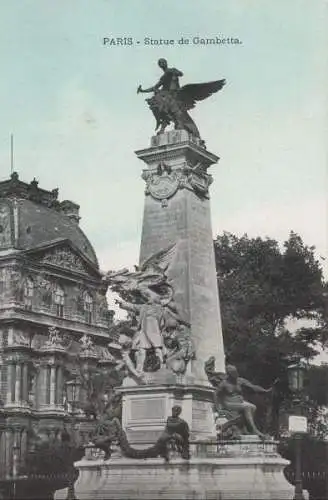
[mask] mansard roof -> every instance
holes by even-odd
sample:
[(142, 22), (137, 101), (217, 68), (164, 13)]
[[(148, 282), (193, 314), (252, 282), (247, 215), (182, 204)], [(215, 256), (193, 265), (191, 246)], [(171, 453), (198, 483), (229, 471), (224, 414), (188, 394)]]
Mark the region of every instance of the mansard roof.
[(19, 180), (18, 174), (14, 172), (9, 180), (0, 182), (0, 250), (30, 250), (44, 244), (50, 244), (60, 238), (70, 240), (75, 247), (79, 249), (82, 254), (98, 268), (98, 262), (94, 249), (86, 236), (78, 225), (79, 217), (79, 205), (67, 200), (60, 202), (58, 198), (58, 189), (48, 191), (38, 187), (38, 183), (35, 179), (29, 184)]

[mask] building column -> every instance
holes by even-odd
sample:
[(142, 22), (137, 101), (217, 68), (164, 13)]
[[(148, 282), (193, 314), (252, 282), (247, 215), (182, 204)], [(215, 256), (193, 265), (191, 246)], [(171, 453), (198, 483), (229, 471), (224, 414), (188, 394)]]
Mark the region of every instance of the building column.
[(0, 429), (0, 471), (5, 471), (5, 455), (6, 437), (6, 432), (4, 428)]
[(22, 432), (18, 429), (14, 429), (13, 431), (13, 435), (12, 462), (12, 474), (14, 478), (18, 476), (20, 462), (21, 448), (21, 438)]
[(3, 382), (4, 366), (5, 366), (2, 361), (1, 356), (0, 354), (0, 387), (2, 391), (3, 386)]
[(10, 428), (5, 431), (6, 432), (5, 449), (5, 473), (6, 477), (9, 477), (11, 473), (12, 465), (12, 458), (13, 438), (13, 432)]
[(7, 390), (6, 399), (6, 403), (9, 404), (11, 403), (11, 395), (12, 377), (12, 363), (8, 363), (6, 368), (7, 372)]
[(50, 370), (50, 405), (54, 406), (56, 403), (56, 365), (51, 365)]
[(27, 403), (28, 401), (28, 364), (26, 363), (25, 362), (22, 366), (22, 398), (21, 396), (22, 401)]
[(20, 452), (21, 464), (19, 465), (25, 465), (26, 461), (27, 451), (27, 445), (28, 441), (27, 430), (25, 429), (21, 431), (20, 448)]
[(15, 378), (16, 376), (15, 383), (15, 403), (20, 402), (21, 402), (21, 385), (22, 371), (22, 367), (20, 363), (17, 363), (16, 365), (16, 369)]
[(15, 367), (14, 363), (10, 361), (7, 365), (7, 396), (6, 401), (8, 405), (12, 404), (13, 401), (14, 403), (15, 393), (15, 376), (16, 374)]
[(56, 404), (61, 405), (63, 404), (63, 371), (62, 366), (58, 366), (57, 370), (57, 382), (56, 387), (57, 385), (56, 396)]
[(39, 375), (38, 385), (39, 391), (39, 402), (41, 406), (45, 405), (47, 404), (47, 400), (48, 386), (47, 388), (48, 380), (48, 368), (49, 368), (47, 364), (43, 364), (41, 367)]

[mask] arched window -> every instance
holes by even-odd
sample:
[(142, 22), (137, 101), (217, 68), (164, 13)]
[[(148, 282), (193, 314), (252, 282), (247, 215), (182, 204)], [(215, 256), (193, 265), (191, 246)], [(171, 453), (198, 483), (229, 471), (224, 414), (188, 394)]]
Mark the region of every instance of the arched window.
[(32, 309), (33, 298), (34, 292), (34, 284), (33, 280), (29, 277), (25, 280), (23, 287), (23, 300), (25, 309)]
[(57, 285), (54, 291), (54, 297), (53, 295), (56, 311), (56, 315), (60, 317), (63, 317), (64, 312), (65, 294), (63, 289), (58, 285)]
[(91, 322), (92, 324), (93, 308), (93, 299), (91, 295), (87, 292), (85, 292), (84, 295), (84, 304), (83, 302), (84, 307), (84, 311), (85, 321), (90, 324)]

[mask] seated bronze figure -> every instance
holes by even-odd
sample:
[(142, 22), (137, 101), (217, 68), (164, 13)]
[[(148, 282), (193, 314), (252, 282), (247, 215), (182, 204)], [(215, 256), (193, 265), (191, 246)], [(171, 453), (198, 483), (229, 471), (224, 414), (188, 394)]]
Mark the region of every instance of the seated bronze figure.
[(234, 437), (236, 437), (236, 430), (241, 434), (255, 434), (262, 438), (266, 437), (257, 427), (254, 420), (254, 416), (256, 411), (256, 406), (250, 402), (246, 401), (243, 396), (243, 388), (247, 388), (258, 393), (267, 394), (272, 392), (272, 388), (266, 389), (260, 386), (253, 384), (245, 378), (239, 377), (237, 369), (234, 365), (226, 365), (226, 373), (215, 372), (215, 357), (210, 357), (205, 364), (205, 371), (211, 384), (215, 387), (214, 400), (215, 409), (218, 413), (223, 411), (224, 415), (228, 420), (221, 426), (221, 433), (223, 436), (228, 434), (229, 429), (234, 428)]
[(135, 449), (129, 443), (125, 432), (122, 427), (120, 420), (115, 412), (112, 408), (108, 409), (103, 416), (100, 417), (92, 440), (95, 446), (105, 452), (104, 460), (108, 460), (112, 454), (112, 445), (115, 444), (119, 446), (124, 457), (138, 459), (162, 457), (167, 463), (169, 460), (170, 450), (180, 453), (181, 457), (187, 460), (190, 458), (189, 445), (189, 427), (186, 421), (180, 417), (181, 411), (181, 406), (174, 406), (172, 409), (172, 416), (168, 417), (165, 428), (155, 444), (144, 449)]

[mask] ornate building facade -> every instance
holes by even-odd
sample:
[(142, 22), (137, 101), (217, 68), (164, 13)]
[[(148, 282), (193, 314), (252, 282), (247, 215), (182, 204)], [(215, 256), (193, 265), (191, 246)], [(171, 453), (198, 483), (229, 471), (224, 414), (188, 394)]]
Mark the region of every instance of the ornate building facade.
[(13, 173), (10, 179), (0, 183), (0, 476), (11, 476), (13, 460), (13, 449), (17, 448), (23, 461), (32, 428), (47, 428), (49, 433), (58, 434), (70, 420), (65, 395), (65, 383), (72, 375), (71, 367), (78, 356), (93, 364), (107, 363), (110, 356), (106, 346), (110, 340), (109, 329), (112, 322), (112, 311), (109, 312), (106, 298), (107, 286), (103, 280), (93, 248), (79, 226), (79, 206), (69, 201), (58, 201), (58, 190), (47, 191), (40, 188), (35, 178), (30, 184), (20, 181), (17, 174)]

